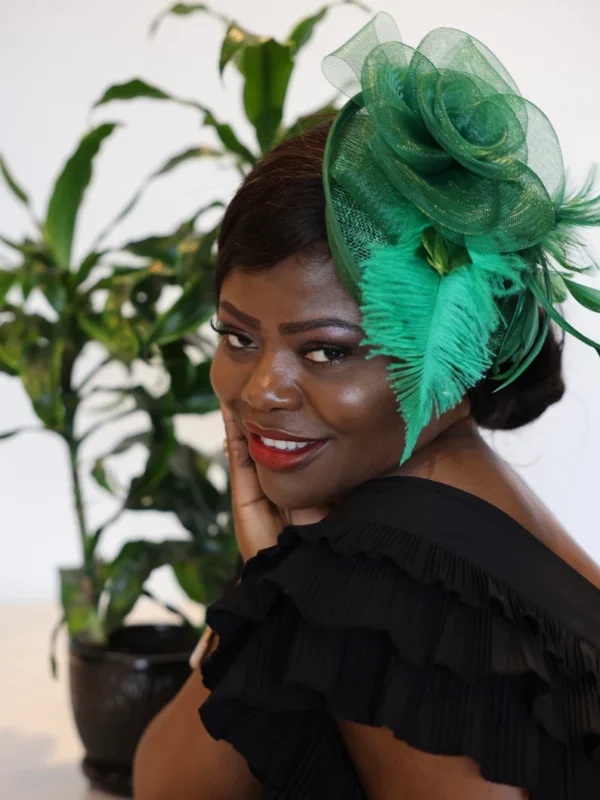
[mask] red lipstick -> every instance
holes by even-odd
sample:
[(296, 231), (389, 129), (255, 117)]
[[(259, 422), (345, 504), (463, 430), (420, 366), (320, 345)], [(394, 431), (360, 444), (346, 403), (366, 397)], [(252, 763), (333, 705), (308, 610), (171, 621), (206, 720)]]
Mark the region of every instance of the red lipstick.
[[(327, 444), (328, 439), (311, 439), (305, 438), (279, 430), (264, 429), (252, 423), (244, 423), (249, 433), (249, 440), (248, 447), (251, 458), (258, 464), (268, 469), (278, 471), (292, 469), (304, 464)], [(261, 437), (275, 441), (308, 442), (308, 444), (293, 450), (287, 450), (279, 449), (262, 441)]]

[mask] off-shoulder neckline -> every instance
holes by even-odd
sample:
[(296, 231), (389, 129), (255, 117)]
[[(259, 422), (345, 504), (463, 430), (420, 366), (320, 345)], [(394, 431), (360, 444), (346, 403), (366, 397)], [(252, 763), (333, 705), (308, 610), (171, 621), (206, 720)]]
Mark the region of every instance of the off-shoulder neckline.
[[(436, 480), (410, 475), (377, 476), (354, 487), (344, 499), (333, 516), (341, 519), (358, 518), (403, 527), (407, 525), (411, 531), (430, 540), (462, 557), (507, 583), (600, 648), (600, 588), (564, 560), (514, 518), (492, 503), (470, 492)], [(424, 492), (430, 496), (433, 491), (441, 502), (433, 504), (422, 503)], [(457, 508), (465, 509), (465, 514), (457, 517)], [(371, 496), (377, 503), (365, 502)]]

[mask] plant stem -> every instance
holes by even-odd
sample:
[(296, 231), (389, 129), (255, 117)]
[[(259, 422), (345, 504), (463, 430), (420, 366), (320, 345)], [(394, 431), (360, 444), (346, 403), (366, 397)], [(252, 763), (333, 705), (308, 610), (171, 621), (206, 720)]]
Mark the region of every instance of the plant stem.
[(170, 612), (177, 616), (182, 620), (183, 624), (197, 630), (198, 627), (180, 610), (174, 607), (167, 602), (159, 598), (148, 589), (144, 588), (141, 593), (143, 595), (147, 597)]
[(56, 650), (57, 638), (63, 626), (67, 622), (66, 614), (63, 613), (61, 617), (52, 630), (50, 642), (50, 664), (52, 677), (55, 679), (58, 677), (58, 673), (56, 655)]
[(107, 356), (89, 372), (87, 376), (85, 377), (77, 388), (77, 392), (80, 393), (88, 384), (111, 360), (111, 356)]
[(108, 424), (118, 421), (139, 411), (139, 407), (135, 407), (122, 412), (108, 419), (102, 419), (93, 425), (86, 431), (82, 434), (77, 443), (80, 444), (98, 430)]
[(93, 559), (96, 547), (100, 537), (104, 530), (116, 522), (126, 509), (123, 505), (110, 517), (101, 525), (87, 538), (88, 548), (88, 556)]
[(84, 575), (93, 583), (94, 574), (93, 565), (93, 558), (88, 557), (88, 544), (87, 546), (88, 534), (86, 524), (81, 487), (78, 471), (78, 445), (77, 441), (71, 440), (69, 443), (70, 467), (74, 494), (76, 515), (82, 548)]

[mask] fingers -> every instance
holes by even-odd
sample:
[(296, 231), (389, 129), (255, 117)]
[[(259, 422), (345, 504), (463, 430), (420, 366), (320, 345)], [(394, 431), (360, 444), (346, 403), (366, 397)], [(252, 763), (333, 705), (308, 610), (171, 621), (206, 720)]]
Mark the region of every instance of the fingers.
[(260, 485), (254, 464), (248, 452), (248, 444), (240, 426), (236, 421), (231, 410), (221, 404), (226, 434), (226, 450), (228, 458), (231, 486), (234, 504), (237, 510), (256, 502), (265, 497)]
[(247, 440), (230, 410), (221, 405), (227, 437), (227, 445), (234, 525), (239, 549), (245, 562), (260, 550), (271, 546), (275, 543), (282, 528), (282, 524), (278, 511), (270, 502), (262, 489), (254, 463), (249, 455)]
[(230, 468), (239, 466), (243, 467), (254, 466), (248, 452), (247, 441), (239, 425), (235, 419), (231, 410), (221, 404), (221, 408), (225, 427), (226, 436), (225, 451), (230, 463)]

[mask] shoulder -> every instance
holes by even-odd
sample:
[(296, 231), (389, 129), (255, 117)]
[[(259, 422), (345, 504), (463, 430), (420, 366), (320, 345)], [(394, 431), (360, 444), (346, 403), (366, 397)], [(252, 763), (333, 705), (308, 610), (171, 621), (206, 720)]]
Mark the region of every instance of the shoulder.
[(493, 594), (514, 595), (591, 641), (600, 650), (600, 589), (586, 575), (575, 558), (564, 558), (566, 545), (554, 548), (541, 536), (535, 536), (506, 511), (483, 496), (445, 483), (414, 476), (395, 476), (373, 480), (356, 487), (320, 526), (308, 526), (306, 532), (308, 539), (318, 534), (327, 545), (349, 555), (358, 548), (376, 557), (383, 556), (416, 579), (428, 576), (419, 572), (422, 562), (428, 563), (429, 576), (433, 582), (444, 585), (441, 575), (435, 575), (435, 564), (451, 563), (464, 575), (485, 575), (487, 587), (494, 585)]
[[(252, 743), (246, 727), (238, 745), (254, 754), (257, 773), (276, 771), (280, 780), (292, 780), (283, 763), (278, 766), (254, 743), (256, 736), (275, 736), (287, 766), (299, 758), (307, 772), (326, 768), (327, 756), (309, 766), (303, 761), (316, 745), (313, 736), (326, 736), (329, 747), (347, 768), (344, 751), (326, 719), (336, 718), (391, 731), (395, 738), (429, 754), (466, 756), (476, 762), (486, 780), (528, 788), (536, 786), (545, 800), (564, 800), (571, 795), (555, 787), (572, 779), (566, 761), (577, 760), (578, 800), (592, 798), (600, 780), (600, 754), (590, 751), (589, 742), (600, 734), (599, 647), (600, 593), (498, 508), (459, 490), (413, 478), (374, 481), (357, 488), (319, 524), (285, 528), (276, 546), (261, 552), (247, 564), (242, 583), (209, 610), (209, 622), (220, 634), (221, 644), (205, 665), (204, 676), (214, 696), (203, 712), (206, 725), (219, 733), (232, 724), (222, 705), (236, 701), (238, 709), (254, 709)], [(306, 723), (308, 731), (285, 747), (285, 726), (274, 711), (285, 711), (298, 721), (294, 738)], [(324, 796), (362, 797), (335, 786)], [(565, 774), (553, 774), (551, 765), (561, 762)]]

